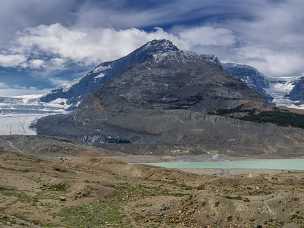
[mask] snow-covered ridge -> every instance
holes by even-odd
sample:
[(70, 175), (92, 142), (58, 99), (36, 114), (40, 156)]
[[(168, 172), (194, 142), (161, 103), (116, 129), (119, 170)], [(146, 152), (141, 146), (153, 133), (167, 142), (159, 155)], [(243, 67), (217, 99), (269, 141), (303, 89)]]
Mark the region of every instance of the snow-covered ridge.
[(109, 63), (109, 65), (105, 64), (100, 64), (102, 65), (99, 65), (94, 69), (93, 70), (91, 73), (95, 75), (94, 78), (95, 82), (102, 78), (106, 76), (106, 72), (112, 69), (112, 67)]
[(92, 72), (96, 74), (98, 74), (111, 69), (113, 67), (111, 65), (107, 65), (101, 64), (102, 65), (98, 65)]

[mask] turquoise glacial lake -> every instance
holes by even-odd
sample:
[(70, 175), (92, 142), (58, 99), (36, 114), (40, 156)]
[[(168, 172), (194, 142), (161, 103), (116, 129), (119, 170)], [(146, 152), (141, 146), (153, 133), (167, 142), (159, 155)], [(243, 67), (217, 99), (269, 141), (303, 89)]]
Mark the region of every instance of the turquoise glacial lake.
[(197, 162), (171, 162), (153, 163), (149, 163), (149, 165), (159, 166), (164, 168), (185, 169), (254, 169), (285, 170), (304, 171), (304, 159), (259, 159), (255, 160), (246, 160), (224, 161), (219, 161)]

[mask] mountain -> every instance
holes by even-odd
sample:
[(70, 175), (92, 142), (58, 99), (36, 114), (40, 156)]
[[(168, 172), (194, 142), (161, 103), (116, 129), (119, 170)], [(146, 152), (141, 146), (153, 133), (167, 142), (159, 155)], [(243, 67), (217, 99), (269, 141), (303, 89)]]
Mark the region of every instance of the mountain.
[(301, 77), (297, 80), (293, 82), (294, 86), (288, 95), (288, 98), (293, 101), (298, 102), (296, 103), (303, 104), (304, 102), (304, 77)]
[[(36, 125), (37, 133), (43, 135), (58, 136), (97, 146), (116, 145), (122, 150), (141, 153), (149, 152), (162, 153), (166, 150), (183, 151), (190, 153), (227, 153), (231, 154), (278, 153), (296, 153), (303, 149), (304, 131), (300, 129), (282, 127), (277, 125), (287, 126), (303, 122), (303, 116), (296, 114), (291, 116), (287, 111), (275, 109), (264, 95), (248, 87), (245, 83), (226, 74), (222, 66), (216, 57), (196, 54), (180, 50), (171, 42), (167, 40), (154, 40), (141, 47), (128, 55), (118, 60), (101, 64), (89, 73), (77, 83), (65, 90), (55, 91), (43, 98), (45, 101), (54, 99), (63, 98), (72, 103), (77, 103), (75, 110), (67, 115), (59, 115), (46, 117), (39, 120)], [(261, 124), (265, 121), (275, 124)]]
[(236, 79), (238, 79), (242, 81), (248, 85), (249, 87), (254, 89), (263, 95), (268, 97), (271, 102), (272, 99), (271, 95), (267, 95), (267, 94), (266, 90), (270, 88), (270, 82), (266, 79), (265, 75), (260, 72), (255, 68), (247, 65), (244, 65), (232, 63), (222, 63), (225, 72), (230, 76)]
[[(66, 88), (60, 88), (40, 99), (44, 102), (48, 102), (60, 98), (67, 99), (69, 103), (76, 104), (87, 95), (93, 93), (102, 87), (105, 82), (121, 75), (135, 66), (152, 60), (156, 63), (169, 64), (172, 66), (168, 67), (170, 71), (175, 67), (180, 67), (173, 65), (182, 64), (192, 67), (191, 66), (202, 64), (201, 69), (204, 72), (204, 66), (207, 62), (213, 68), (212, 70), (220, 71), (223, 75), (222, 66), (218, 59), (214, 56), (204, 55), (198, 55), (194, 53), (181, 51), (169, 41), (165, 40), (153, 41), (136, 50), (127, 56), (116, 61), (103, 63), (99, 65), (79, 81)], [(205, 77), (206, 83), (210, 78), (215, 84), (217, 79), (220, 83), (224, 83), (225, 80), (228, 81), (227, 77), (217, 78), (216, 71), (213, 78)], [(179, 98), (171, 97), (163, 97), (163, 99), (173, 102), (173, 100)], [(161, 88), (168, 83), (163, 80), (164, 84), (158, 83)], [(244, 87), (241, 83), (233, 82), (237, 84), (237, 86)], [(199, 99), (198, 97), (191, 99)], [(190, 69), (188, 69), (183, 71), (184, 72)], [(173, 72), (174, 74), (178, 72)], [(207, 89), (212, 89), (208, 87)]]

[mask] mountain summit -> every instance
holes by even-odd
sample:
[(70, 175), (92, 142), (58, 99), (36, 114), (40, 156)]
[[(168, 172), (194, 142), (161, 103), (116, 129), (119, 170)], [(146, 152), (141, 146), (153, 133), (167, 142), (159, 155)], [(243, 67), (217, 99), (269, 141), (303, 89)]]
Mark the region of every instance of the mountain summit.
[(141, 54), (148, 55), (149, 53), (153, 55), (153, 54), (162, 53), (173, 51), (179, 51), (178, 47), (174, 45), (171, 41), (163, 39), (161, 40), (153, 40), (147, 43), (143, 46), (132, 53), (134, 55), (139, 55)]

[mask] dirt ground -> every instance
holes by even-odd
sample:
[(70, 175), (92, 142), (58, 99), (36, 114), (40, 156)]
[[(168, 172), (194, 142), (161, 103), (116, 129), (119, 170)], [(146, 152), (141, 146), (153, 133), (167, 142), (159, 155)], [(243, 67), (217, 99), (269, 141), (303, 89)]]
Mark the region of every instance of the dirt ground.
[(175, 170), (171, 170), (141, 165), (132, 165), (100, 155), (93, 154), (82, 154), (72, 157), (63, 157), (57, 160), (38, 159), (34, 157), (12, 153), (0, 153), (0, 227), (46, 227), (96, 228), (103, 227), (198, 227), (238, 227), (242, 228), (251, 227), (304, 227), (304, 173), (279, 173), (275, 172), (263, 173), (237, 173), (221, 176), (215, 173), (203, 174), (196, 174)]

